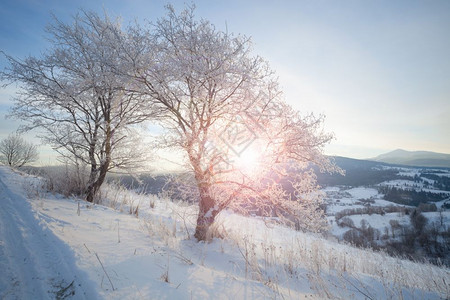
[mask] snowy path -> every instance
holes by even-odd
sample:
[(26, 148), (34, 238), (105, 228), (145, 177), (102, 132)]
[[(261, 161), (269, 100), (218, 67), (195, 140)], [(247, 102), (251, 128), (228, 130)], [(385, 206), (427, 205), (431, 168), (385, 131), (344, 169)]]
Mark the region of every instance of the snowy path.
[(0, 268), (1, 272), (0, 281), (0, 299), (53, 299), (57, 297), (62, 298), (71, 294), (78, 299), (88, 299), (97, 298), (94, 291), (84, 281), (85, 274), (76, 267), (74, 256), (70, 249), (47, 228), (41, 225), (35, 217), (27, 200), (21, 193), (20, 182), (13, 181), (17, 175), (5, 167), (0, 167)]

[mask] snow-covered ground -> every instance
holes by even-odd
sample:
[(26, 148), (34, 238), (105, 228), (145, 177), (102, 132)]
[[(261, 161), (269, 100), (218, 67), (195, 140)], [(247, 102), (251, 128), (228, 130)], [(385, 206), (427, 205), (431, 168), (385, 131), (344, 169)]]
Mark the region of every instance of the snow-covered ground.
[[(355, 228), (361, 228), (361, 221), (364, 220), (367, 222), (367, 226), (369, 225), (375, 229), (379, 230), (383, 233), (386, 227), (390, 230), (390, 221), (393, 220), (398, 221), (400, 225), (410, 225), (409, 216), (398, 214), (400, 213), (386, 213), (385, 215), (375, 214), (361, 214), (351, 215), (347, 217), (353, 222)], [(334, 222), (334, 218), (329, 217), (331, 222), (333, 219), (333, 225), (330, 231), (333, 235), (342, 239), (344, 233), (352, 228), (346, 227), (340, 227)]]
[(387, 201), (383, 199), (383, 195), (378, 192), (376, 188), (359, 187), (347, 189), (347, 188), (332, 187), (328, 187), (322, 190), (326, 193), (325, 201), (327, 204), (327, 216), (334, 216), (338, 212), (347, 209), (365, 208), (369, 204), (375, 207), (383, 207), (391, 205), (398, 206), (403, 206), (405, 205), (400, 205)]
[[(450, 296), (450, 270), (393, 258), (383, 254), (354, 248), (270, 223), (266, 224), (262, 219), (247, 218), (226, 211), (220, 215), (215, 229), (226, 239), (213, 239), (211, 243), (198, 243), (192, 237), (196, 207), (153, 197), (146, 197), (128, 192), (106, 189), (102, 192), (114, 209), (99, 205), (92, 205), (77, 199), (69, 199), (43, 192), (38, 178), (18, 174), (5, 167), (0, 167), (0, 299), (7, 299), (97, 299), (275, 299), (316, 299), (329, 298), (352, 299), (444, 299)], [(348, 191), (355, 198), (376, 197), (373, 190), (359, 190)]]
[[(54, 227), (64, 228), (66, 224), (62, 220), (36, 218), (36, 212), (32, 210), (30, 203), (26, 198), (23, 187), (24, 179), (2, 166), (0, 173), (0, 197), (1, 201), (0, 218), (0, 299), (53, 299), (75, 293), (78, 299), (98, 299), (94, 283), (87, 278), (88, 274), (77, 266), (76, 254), (70, 246), (56, 236), (53, 231), (46, 226), (47, 221)], [(37, 180), (31, 180), (29, 184), (35, 184)]]
[[(346, 210), (369, 208), (368, 203), (373, 207), (381, 207), (394, 206), (414, 208), (415, 207), (402, 205), (387, 201), (382, 199), (383, 195), (378, 193), (377, 189), (364, 187), (350, 188), (350, 189), (335, 187), (328, 187), (322, 191), (326, 192), (327, 211), (328, 219), (331, 226), (330, 233), (341, 240), (344, 233), (352, 228), (346, 227), (341, 227), (336, 223), (335, 214)], [(367, 221), (367, 225), (384, 232), (386, 227), (390, 230), (390, 220), (398, 221), (401, 226), (410, 226), (409, 216), (399, 212), (389, 213), (389, 212), (382, 215), (374, 213), (369, 214), (365, 213), (359, 214), (352, 214), (348, 216), (353, 222), (356, 228), (360, 228), (361, 220)], [(422, 214), (428, 219), (428, 223), (437, 222), (445, 224), (450, 224), (450, 210), (445, 211), (427, 212)], [(438, 210), (449, 199), (435, 203)], [(421, 190), (427, 191), (425, 188)], [(370, 202), (364, 202), (368, 200)]]
[(444, 204), (450, 203), (450, 196), (449, 198), (441, 201), (435, 202), (436, 207), (439, 209), (441, 209)]
[(425, 169), (427, 170), (410, 167), (412, 168), (385, 167), (385, 169), (391, 169), (398, 171), (397, 175), (402, 176), (407, 178), (386, 181), (379, 184), (381, 186), (385, 186), (394, 187), (400, 189), (420, 191), (443, 194), (448, 194), (450, 197), (450, 191), (438, 189), (433, 186), (437, 181), (426, 177), (428, 175), (432, 175), (444, 178), (450, 177), (450, 169)]
[[(419, 183), (417, 183), (411, 180), (390, 180), (392, 181), (387, 181), (380, 184), (380, 186), (385, 186), (394, 187), (400, 189), (404, 189), (409, 190), (429, 192), (431, 193), (446, 194), (450, 197), (450, 191), (446, 191), (433, 188), (429, 188), (425, 186), (423, 182)], [(434, 184), (434, 180), (426, 179), (427, 178), (423, 179), (424, 182), (428, 182), (430, 185)]]
[(408, 168), (399, 168), (399, 173), (397, 173), (401, 176), (404, 176), (413, 178), (420, 175), (420, 169)]

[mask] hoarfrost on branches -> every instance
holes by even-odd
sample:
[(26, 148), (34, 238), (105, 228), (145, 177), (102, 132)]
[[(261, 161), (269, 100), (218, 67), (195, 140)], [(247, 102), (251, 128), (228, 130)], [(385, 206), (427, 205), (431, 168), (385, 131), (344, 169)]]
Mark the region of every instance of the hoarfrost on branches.
[(275, 74), (263, 58), (253, 55), (250, 38), (218, 30), (208, 21), (194, 18), (195, 7), (188, 7), (178, 14), (171, 6), (167, 6), (167, 15), (146, 27), (135, 25), (122, 32), (118, 22), (85, 12), (75, 17), (72, 26), (56, 21), (49, 29), (54, 48), (41, 58), (31, 57), (22, 62), (7, 55), (11, 67), (1, 73), (4, 79), (22, 84), (22, 92), (16, 100), (12, 115), (28, 122), (27, 129), (37, 127), (45, 128), (44, 138), (65, 156), (90, 165), (90, 176), (86, 190), (87, 200), (91, 201), (110, 168), (139, 163), (135, 154), (127, 150), (137, 150), (136, 143), (129, 140), (134, 125), (149, 119), (159, 123), (166, 131), (160, 140), (164, 145), (181, 149), (185, 154), (190, 186), (186, 188), (178, 184), (179, 194), (198, 200), (199, 208), (195, 237), (200, 240), (206, 239), (208, 230), (218, 213), (226, 208), (273, 217), (300, 229), (320, 231), (326, 224), (321, 207), (321, 198), (311, 166), (316, 165), (322, 171), (332, 172), (338, 170), (321, 151), (333, 136), (322, 131), (323, 116), (302, 116), (284, 101)]
[[(137, 92), (148, 96), (148, 105), (158, 108), (160, 122), (167, 130), (167, 146), (182, 148), (186, 156), (187, 167), (192, 173), (195, 189), (183, 189), (183, 193), (193, 191), (193, 196), (199, 198), (199, 211), (195, 236), (198, 240), (204, 240), (208, 229), (220, 211), (227, 208), (248, 212), (254, 210), (260, 215), (274, 216), (298, 228), (320, 231), (326, 223), (320, 206), (321, 200), (313, 171), (308, 170), (313, 163), (323, 171), (336, 171), (335, 167), (322, 153), (322, 147), (332, 139), (332, 135), (323, 133), (321, 126), (323, 118), (310, 115), (303, 117), (284, 101), (275, 76), (267, 62), (260, 57), (252, 55), (250, 38), (217, 30), (212, 24), (205, 20), (196, 21), (193, 7), (189, 7), (177, 15), (172, 6), (167, 6), (168, 14), (149, 29), (135, 28), (135, 39), (151, 45), (150, 50), (134, 61), (142, 64), (131, 77), (139, 83)], [(257, 153), (257, 158), (252, 160), (252, 166), (245, 166), (244, 157), (250, 158), (249, 153)]]
[(73, 18), (73, 23), (67, 25), (55, 18), (52, 24), (47, 29), (52, 48), (40, 57), (31, 57), (21, 60), (5, 54), (10, 66), (1, 73), (3, 80), (18, 83), (21, 88), (10, 115), (26, 122), (23, 130), (38, 128), (44, 129), (41, 138), (68, 160), (76, 164), (86, 164), (90, 167), (89, 180), (85, 191), (87, 200), (92, 202), (95, 194), (103, 182), (108, 171), (114, 168), (137, 167), (142, 161), (136, 144), (130, 145), (130, 137), (134, 135), (133, 125), (143, 122), (150, 116), (147, 108), (142, 105), (143, 101), (133, 93), (128, 92), (126, 87), (132, 84), (120, 73), (130, 65), (124, 63), (126, 56), (133, 55), (125, 34), (122, 30), (118, 21), (100, 17), (94, 13), (82, 11)]

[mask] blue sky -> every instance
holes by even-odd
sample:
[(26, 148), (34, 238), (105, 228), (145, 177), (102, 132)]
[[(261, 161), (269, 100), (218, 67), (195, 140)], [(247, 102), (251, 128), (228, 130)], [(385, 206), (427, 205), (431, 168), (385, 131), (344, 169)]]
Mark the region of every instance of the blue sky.
[[(198, 16), (209, 20), (219, 28), (251, 36), (254, 44), (254, 52), (268, 60), (277, 73), (287, 101), (303, 113), (313, 112), (326, 114), (325, 129), (335, 133), (337, 139), (325, 149), (327, 153), (358, 158), (368, 158), (398, 148), (409, 150), (423, 150), (450, 153), (450, 1), (245, 1), (233, 0), (225, 1), (195, 1)], [(15, 56), (38, 55), (48, 47), (44, 30), (46, 24), (51, 21), (51, 13), (66, 21), (81, 8), (100, 12), (104, 10), (113, 16), (122, 16), (124, 24), (136, 19), (141, 22), (145, 19), (154, 20), (164, 14), (164, 1), (123, 0), (119, 1), (101, 1), (1, 0), (0, 5), (0, 49)], [(14, 92), (14, 87), (0, 89), (0, 139), (18, 127), (18, 122), (4, 118)], [(182, 9), (184, 1), (171, 1), (177, 9)], [(0, 57), (0, 68), (5, 65), (4, 59)]]

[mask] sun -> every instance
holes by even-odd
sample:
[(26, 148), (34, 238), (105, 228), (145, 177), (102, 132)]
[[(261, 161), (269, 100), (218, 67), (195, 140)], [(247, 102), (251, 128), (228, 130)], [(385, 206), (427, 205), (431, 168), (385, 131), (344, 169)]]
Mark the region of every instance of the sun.
[(243, 150), (240, 154), (236, 156), (235, 162), (235, 166), (240, 170), (246, 173), (251, 173), (256, 172), (259, 168), (261, 163), (260, 158), (261, 160), (260, 152), (254, 147), (250, 146)]

